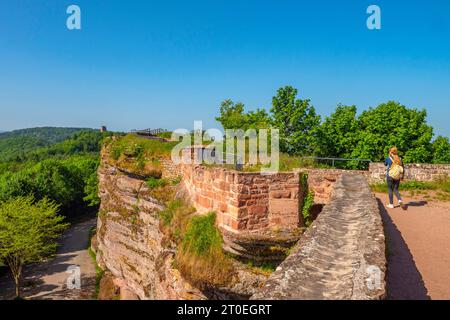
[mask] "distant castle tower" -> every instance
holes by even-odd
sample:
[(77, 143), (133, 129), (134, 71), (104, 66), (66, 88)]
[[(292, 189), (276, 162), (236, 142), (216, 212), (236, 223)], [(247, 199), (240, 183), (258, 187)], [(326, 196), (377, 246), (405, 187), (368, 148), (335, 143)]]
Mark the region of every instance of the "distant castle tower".
[(102, 132), (107, 132), (107, 127), (105, 126), (101, 126), (100, 131), (100, 132), (104, 133)]

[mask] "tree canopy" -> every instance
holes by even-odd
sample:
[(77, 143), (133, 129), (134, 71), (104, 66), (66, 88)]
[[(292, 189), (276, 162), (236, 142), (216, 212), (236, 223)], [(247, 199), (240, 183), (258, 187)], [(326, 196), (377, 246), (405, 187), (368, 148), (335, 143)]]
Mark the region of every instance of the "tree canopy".
[(55, 252), (57, 245), (56, 240), (67, 226), (63, 221), (63, 217), (58, 215), (58, 204), (45, 198), (37, 202), (31, 195), (25, 197), (20, 197), (10, 198), (6, 201), (0, 203), (0, 262), (8, 265), (12, 273), (16, 287), (16, 296), (20, 296), (20, 282), (23, 266), (27, 264), (40, 261)]
[[(389, 101), (363, 111), (359, 114), (356, 106), (338, 105), (334, 111), (322, 121), (320, 116), (316, 112), (309, 99), (298, 98), (298, 91), (290, 85), (279, 89), (273, 98), (269, 115), (263, 108), (255, 111), (244, 112), (244, 104), (226, 100), (222, 103), (220, 110), (220, 116), (216, 118), (225, 129), (276, 128), (280, 130), (280, 145), (281, 151), (292, 155), (366, 159), (373, 161), (382, 161), (386, 156), (390, 147), (397, 146), (405, 163), (450, 163), (450, 146), (448, 137), (439, 136), (433, 141), (433, 127), (427, 123), (427, 113), (425, 109), (409, 108), (395, 101)], [(359, 166), (358, 162), (349, 162), (341, 165), (350, 168), (355, 168)]]

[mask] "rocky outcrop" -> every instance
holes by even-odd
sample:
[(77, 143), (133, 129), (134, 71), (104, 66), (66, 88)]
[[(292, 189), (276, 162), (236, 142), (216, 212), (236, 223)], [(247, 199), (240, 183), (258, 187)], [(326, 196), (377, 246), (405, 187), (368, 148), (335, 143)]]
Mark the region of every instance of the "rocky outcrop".
[(99, 187), (101, 203), (97, 229), (97, 256), (98, 264), (109, 272), (115, 279), (116, 286), (120, 287), (121, 292), (131, 291), (141, 299), (201, 299), (205, 297), (200, 291), (190, 286), (172, 266), (174, 251), (162, 246), (163, 234), (159, 228), (158, 210), (162, 208), (161, 204), (149, 195), (149, 190), (145, 182), (117, 169), (104, 161), (99, 170)]
[(158, 213), (164, 206), (150, 195), (150, 190), (142, 178), (119, 169), (106, 161), (102, 161), (99, 171), (99, 192), (101, 200), (101, 204), (97, 228), (97, 238), (94, 242), (97, 255), (97, 262), (108, 273), (103, 286), (106, 292), (99, 296), (108, 297), (119, 297), (123, 299), (167, 299), (171, 300), (184, 299), (225, 299), (232, 298), (237, 299), (248, 298), (255, 293), (267, 279), (267, 275), (253, 271), (241, 263), (235, 262), (231, 284), (218, 288), (210, 288), (202, 291), (192, 286), (185, 280), (177, 269), (173, 267), (176, 248), (168, 243), (167, 238), (161, 230)]
[(385, 273), (386, 269), (385, 242), (382, 223), (377, 203), (362, 175), (344, 173), (337, 180), (329, 203), (309, 229), (304, 234), (291, 254), (270, 277), (262, 289), (251, 298), (253, 299), (380, 299), (385, 297)]

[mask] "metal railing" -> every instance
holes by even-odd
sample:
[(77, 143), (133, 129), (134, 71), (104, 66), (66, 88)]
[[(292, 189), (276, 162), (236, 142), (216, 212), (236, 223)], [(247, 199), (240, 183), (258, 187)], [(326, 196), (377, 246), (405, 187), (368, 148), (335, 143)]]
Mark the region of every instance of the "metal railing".
[[(202, 149), (202, 158), (204, 162), (206, 158), (207, 159), (211, 162), (212, 162), (217, 165), (228, 165), (234, 168), (235, 170), (242, 171), (243, 169), (244, 164), (242, 156), (237, 154), (222, 152), (223, 151), (218, 151), (214, 148), (211, 149), (207, 148), (203, 148), (205, 149)], [(231, 161), (227, 161), (231, 158), (233, 159), (232, 163), (228, 163)]]
[(366, 167), (367, 171), (370, 163), (371, 162), (373, 162), (369, 159), (364, 159), (348, 158), (344, 158), (324, 157), (315, 157), (312, 156), (308, 157), (302, 157), (302, 159), (307, 159), (319, 162), (320, 161), (325, 161), (329, 163), (331, 162), (331, 166), (334, 167), (336, 167), (336, 163), (341, 162), (348, 162), (352, 161), (353, 162), (357, 162), (366, 164), (367, 162), (367, 169)]
[(159, 134), (168, 132), (168, 130), (160, 128), (156, 129), (151, 129), (135, 130), (131, 130), (131, 133), (139, 135), (150, 136), (156, 136)]

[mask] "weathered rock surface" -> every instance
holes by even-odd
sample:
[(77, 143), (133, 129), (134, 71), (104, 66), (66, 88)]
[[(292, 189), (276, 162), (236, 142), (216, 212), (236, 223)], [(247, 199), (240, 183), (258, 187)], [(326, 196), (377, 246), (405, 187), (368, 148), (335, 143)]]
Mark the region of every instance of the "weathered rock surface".
[(163, 207), (149, 195), (149, 190), (145, 182), (135, 177), (130, 176), (105, 162), (103, 162), (99, 170), (99, 185), (101, 204), (97, 230), (97, 259), (100, 266), (108, 271), (115, 278), (114, 283), (120, 288), (120, 292), (123, 298), (130, 299), (136, 295), (141, 299), (205, 299), (204, 295), (198, 290), (189, 285), (172, 266), (174, 252), (162, 246), (163, 234), (159, 228), (158, 210)]
[(338, 178), (330, 201), (313, 224), (304, 234), (291, 254), (270, 277), (262, 289), (251, 298), (253, 299), (380, 299), (385, 297), (385, 273), (386, 269), (385, 242), (382, 223), (377, 203), (368, 186), (364, 176), (344, 173)]
[(172, 300), (248, 298), (256, 292), (267, 279), (267, 275), (253, 272), (242, 264), (236, 263), (232, 281), (227, 287), (217, 288), (203, 292), (189, 284), (173, 266), (174, 258), (176, 252), (174, 246), (168, 246), (166, 237), (160, 229), (158, 211), (163, 208), (159, 202), (150, 196), (150, 191), (145, 181), (136, 176), (128, 174), (114, 167), (103, 161), (99, 171), (99, 191), (101, 199), (101, 204), (97, 228), (97, 240), (95, 244), (98, 264), (108, 272), (108, 276), (104, 281), (105, 294), (99, 294), (105, 299), (116, 297), (123, 299), (167, 299)]

